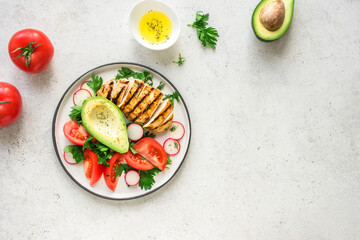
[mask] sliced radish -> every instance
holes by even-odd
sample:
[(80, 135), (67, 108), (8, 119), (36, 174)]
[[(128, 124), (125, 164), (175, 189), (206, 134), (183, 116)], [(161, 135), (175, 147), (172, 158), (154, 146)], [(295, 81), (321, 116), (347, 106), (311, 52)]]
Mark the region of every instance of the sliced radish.
[(137, 141), (141, 139), (142, 138), (144, 134), (144, 130), (142, 126), (139, 124), (135, 123), (131, 123), (127, 128), (128, 136), (129, 139), (133, 141)]
[(126, 184), (130, 186), (134, 186), (138, 184), (140, 180), (140, 175), (137, 171), (133, 170), (129, 170), (125, 175), (125, 180)]
[(164, 142), (163, 147), (165, 151), (167, 154), (172, 156), (178, 154), (181, 148), (181, 146), (178, 140), (170, 138)]
[(73, 157), (72, 153), (68, 152), (65, 151), (63, 156), (65, 161), (69, 164), (73, 165), (77, 164), (77, 163)]
[(88, 81), (84, 82), (81, 86), (80, 89), (84, 89), (89, 91), (93, 97), (94, 96), (95, 96), (94, 90), (87, 85)]
[(173, 121), (168, 131), (169, 135), (170, 138), (174, 139), (179, 140), (183, 137), (185, 133), (185, 130), (184, 125), (177, 121)]
[(73, 101), (74, 105), (81, 106), (84, 101), (88, 98), (92, 96), (90, 92), (88, 90), (84, 89), (80, 89), (76, 91), (73, 96)]

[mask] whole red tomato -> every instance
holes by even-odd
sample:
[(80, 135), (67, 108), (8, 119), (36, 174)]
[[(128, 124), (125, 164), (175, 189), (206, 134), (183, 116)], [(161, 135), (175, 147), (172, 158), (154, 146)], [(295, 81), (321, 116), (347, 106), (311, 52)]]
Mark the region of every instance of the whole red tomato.
[(0, 127), (4, 127), (9, 125), (16, 121), (20, 114), (22, 107), (22, 101), (21, 96), (17, 88), (12, 85), (8, 83), (2, 82), (0, 82)]
[(32, 29), (24, 29), (14, 34), (9, 41), (8, 50), (10, 57), (13, 62), (17, 67), (26, 72), (33, 73), (38, 73), (44, 70), (48, 65), (52, 59), (54, 52), (54, 48), (51, 42), (47, 36), (42, 32), (38, 30)]

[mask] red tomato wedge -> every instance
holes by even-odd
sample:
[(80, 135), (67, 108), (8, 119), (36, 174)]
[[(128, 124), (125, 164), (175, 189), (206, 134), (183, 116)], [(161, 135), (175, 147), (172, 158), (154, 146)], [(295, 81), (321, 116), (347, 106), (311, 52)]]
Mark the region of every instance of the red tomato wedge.
[(85, 176), (90, 179), (90, 185), (92, 186), (101, 178), (103, 171), (103, 166), (102, 164), (98, 164), (98, 158), (97, 154), (90, 150), (85, 150), (84, 153), (85, 160), (84, 161), (84, 168)]
[(167, 159), (167, 155), (163, 147), (155, 139), (148, 137), (142, 139), (136, 143), (132, 148), (136, 151), (143, 157), (152, 164), (158, 168), (162, 171), (164, 170), (166, 165)]
[(125, 159), (129, 166), (138, 170), (143, 170), (143, 171), (152, 169), (155, 167), (151, 163), (146, 160), (143, 159), (140, 154), (136, 154), (134, 155), (131, 151), (127, 151), (129, 152), (125, 153)]
[(110, 190), (115, 191), (118, 181), (118, 175), (115, 179), (115, 168), (120, 164), (124, 163), (124, 154), (119, 153), (115, 153), (113, 156), (108, 162), (110, 166), (109, 167), (105, 167), (104, 171), (104, 175), (105, 181)]
[(82, 124), (79, 125), (77, 121), (68, 120), (70, 121), (66, 122), (63, 128), (64, 135), (72, 142), (75, 144), (80, 145), (84, 145), (86, 139), (90, 137), (90, 135)]

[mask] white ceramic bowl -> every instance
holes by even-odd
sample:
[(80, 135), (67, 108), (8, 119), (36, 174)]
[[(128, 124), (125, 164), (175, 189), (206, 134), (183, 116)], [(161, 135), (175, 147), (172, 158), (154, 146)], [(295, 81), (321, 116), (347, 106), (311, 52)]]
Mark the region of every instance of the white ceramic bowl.
[[(180, 32), (180, 20), (172, 9), (166, 4), (160, 1), (154, 0), (144, 0), (135, 4), (132, 8), (130, 12), (129, 21), (130, 29), (135, 39), (142, 45), (147, 48), (154, 50), (163, 50), (168, 48), (174, 44), (177, 40), (179, 36)], [(142, 16), (150, 10), (160, 11), (167, 15), (170, 19), (172, 23), (172, 32), (169, 39), (162, 43), (156, 44), (152, 44), (142, 38), (139, 32), (139, 22)]]

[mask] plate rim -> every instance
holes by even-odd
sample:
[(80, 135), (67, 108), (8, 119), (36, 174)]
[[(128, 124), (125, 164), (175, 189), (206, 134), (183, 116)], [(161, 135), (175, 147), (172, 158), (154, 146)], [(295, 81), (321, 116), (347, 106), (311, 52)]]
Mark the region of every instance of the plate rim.
[[(80, 76), (67, 88), (62, 96), (59, 101), (55, 110), (52, 123), (52, 136), (54, 149), (58, 159), (62, 167), (68, 176), (79, 186), (86, 191), (96, 196), (104, 199), (121, 201), (128, 200), (136, 199), (150, 194), (155, 192), (160, 189), (168, 183), (178, 172), (187, 156), (187, 154), (191, 145), (191, 120), (188, 108), (181, 94), (171, 81), (161, 73), (157, 71), (152, 68), (142, 64), (130, 62), (111, 62), (94, 68), (86, 72)], [(146, 191), (142, 194), (136, 196), (124, 198), (116, 198), (102, 195), (92, 191), (86, 188), (79, 183), (68, 171), (61, 160), (61, 158), (57, 148), (55, 136), (55, 123), (59, 108), (62, 103), (65, 96), (74, 85), (83, 77), (89, 73), (98, 69), (104, 67), (112, 65), (118, 65), (116, 64), (132, 65), (148, 69), (153, 72), (159, 75), (163, 78), (178, 92), (186, 111), (189, 124), (189, 139), (188, 146), (185, 153), (183, 158), (181, 161), (179, 166), (176, 170), (166, 182), (157, 188), (151, 191)]]

